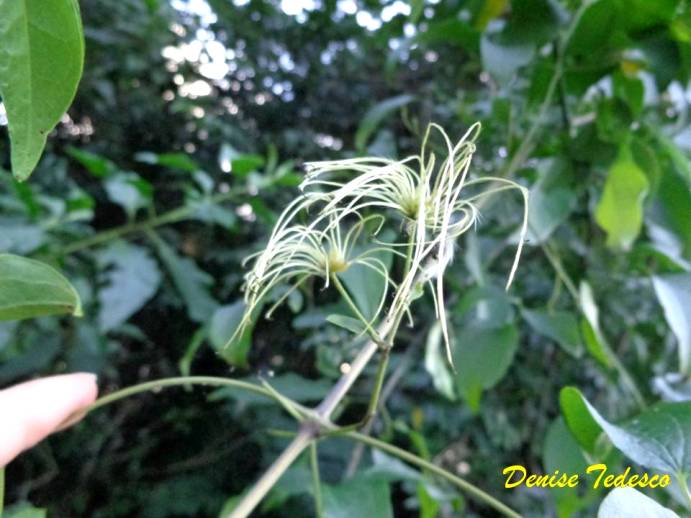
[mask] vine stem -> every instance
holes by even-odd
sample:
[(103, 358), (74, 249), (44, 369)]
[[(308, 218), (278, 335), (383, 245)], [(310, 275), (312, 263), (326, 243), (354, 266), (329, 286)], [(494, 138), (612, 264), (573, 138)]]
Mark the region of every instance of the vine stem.
[(4, 502), (5, 478), (5, 468), (3, 467), (1, 468), (0, 469), (0, 518), (2, 518), (3, 514)]
[(317, 442), (312, 440), (310, 447), (310, 462), (313, 482), (313, 486), (315, 507), (315, 513), (317, 518), (324, 518), (323, 502), (321, 488), (321, 480), (318, 461)]
[[(147, 231), (157, 227), (182, 221), (190, 218), (198, 208), (194, 206), (182, 206), (146, 220), (127, 224), (99, 232), (89, 237), (74, 242), (65, 246), (61, 250), (61, 255), (69, 255), (81, 250), (95, 246), (124, 236), (129, 234)], [(234, 189), (227, 192), (214, 195), (209, 198), (208, 203), (216, 204), (228, 201), (242, 192), (240, 189)]]
[(344, 436), (372, 447), (393, 455), (405, 461), (428, 471), (452, 483), (464, 491), (474, 496), (479, 500), (506, 516), (513, 518), (521, 518), (521, 515), (479, 488), (461, 478), (456, 476), (433, 463), (421, 458), (402, 449), (379, 440), (367, 435), (356, 432), (347, 432)]
[[(230, 515), (229, 518), (246, 518), (264, 498), (283, 474), (320, 433), (320, 428), (312, 421), (307, 420), (302, 423), (298, 433), (293, 440), (247, 493)], [(316, 417), (323, 421), (328, 421), (332, 414), (379, 348), (379, 344), (371, 338), (351, 363), (351, 367), (349, 371), (342, 375), (316, 409)], [(377, 329), (377, 336), (386, 336), (393, 327), (393, 319), (389, 315)]]
[(276, 399), (274, 395), (268, 390), (255, 384), (233, 379), (209, 376), (181, 376), (161, 379), (131, 386), (102, 397), (97, 400), (84, 410), (87, 413), (122, 399), (141, 393), (154, 391), (169, 387), (191, 385), (198, 385), (236, 388), (264, 396), (271, 399)]
[(565, 52), (569, 42), (586, 9), (592, 4), (594, 0), (585, 0), (577, 10), (572, 21), (560, 39), (555, 43), (556, 47), (555, 55), (556, 53), (555, 68), (542, 101), (538, 109), (537, 114), (525, 135), (519, 147), (505, 168), (500, 172), (499, 176), (510, 178), (529, 156), (534, 147), (536, 138), (551, 105), (558, 86), (562, 78), (564, 68)]

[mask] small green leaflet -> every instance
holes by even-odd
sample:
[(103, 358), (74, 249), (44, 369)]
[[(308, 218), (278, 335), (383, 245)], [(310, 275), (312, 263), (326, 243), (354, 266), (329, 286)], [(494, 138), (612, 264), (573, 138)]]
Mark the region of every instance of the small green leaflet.
[(643, 201), (648, 191), (649, 183), (645, 174), (635, 162), (632, 157), (628, 143), (624, 143), (621, 147), (617, 158), (610, 168), (603, 190), (602, 196), (596, 209), (595, 218), (598, 224), (607, 234), (607, 246), (623, 250), (629, 250), (640, 232), (643, 220)]
[(82, 316), (81, 302), (78, 293), (65, 277), (49, 265), (38, 261), (9, 254), (0, 254), (0, 306), (0, 320), (16, 320), (41, 316), (61, 314), (71, 314), (75, 316)]
[(0, 91), (7, 114), (11, 147), (11, 158), (13, 174), (17, 180), (22, 181), (28, 178), (38, 162), (45, 146), (47, 136), (57, 124), (73, 100), (82, 73), (84, 56), (84, 40), (77, 0), (0, 0)]

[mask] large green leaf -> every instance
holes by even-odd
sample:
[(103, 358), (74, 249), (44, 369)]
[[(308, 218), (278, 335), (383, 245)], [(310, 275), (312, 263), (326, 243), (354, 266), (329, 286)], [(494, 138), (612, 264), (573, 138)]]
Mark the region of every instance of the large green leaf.
[(596, 209), (595, 216), (597, 222), (607, 233), (607, 245), (615, 248), (628, 250), (640, 232), (643, 219), (643, 201), (647, 193), (649, 184), (647, 177), (633, 159), (628, 144), (623, 144), (620, 149), (618, 156), (610, 168), (601, 198)]
[(624, 518), (635, 517), (658, 518), (679, 518), (679, 515), (671, 510), (659, 504), (654, 500), (633, 488), (626, 487), (613, 489), (602, 502), (598, 511), (598, 518)]
[(389, 484), (385, 481), (360, 478), (355, 478), (335, 486), (327, 485), (323, 487), (324, 514), (325, 518), (350, 518), (357, 517), (380, 518), (392, 518), (393, 514)]
[(98, 260), (101, 268), (109, 268), (102, 278), (106, 285), (97, 293), (100, 306), (98, 317), (99, 328), (102, 332), (106, 332), (120, 325), (136, 312), (154, 295), (160, 284), (161, 276), (155, 261), (146, 249), (128, 243), (124, 241), (116, 241), (98, 255)]
[(677, 338), (679, 356), (680, 372), (688, 374), (691, 363), (691, 273), (653, 276), (653, 283), (657, 296), (663, 308), (667, 322)]
[(82, 315), (81, 303), (78, 293), (65, 277), (49, 265), (38, 261), (9, 254), (0, 254), (0, 320), (16, 320), (48, 315), (65, 314)]
[(509, 324), (502, 327), (490, 328), (468, 325), (455, 335), (453, 347), (453, 358), (456, 371), (456, 384), (460, 392), (464, 396), (471, 408), (475, 410), (479, 408), (481, 394), (483, 390), (493, 387), (505, 375), (513, 360), (518, 345), (518, 333), (514, 325)]
[(383, 120), (397, 110), (408, 104), (414, 100), (413, 96), (407, 94), (387, 99), (378, 103), (369, 109), (363, 118), (359, 126), (355, 136), (355, 147), (360, 151), (364, 150), (369, 138)]
[(83, 35), (77, 0), (0, 0), (0, 91), (7, 113), (11, 143), (11, 157), (13, 174), (20, 181), (27, 179), (40, 159), (48, 135), (58, 122), (73, 100), (82, 73), (84, 54)]
[(677, 402), (661, 402), (649, 407), (633, 418), (619, 425), (612, 424), (603, 417), (583, 396), (579, 394), (592, 417), (607, 435), (617, 449), (641, 466), (661, 471), (670, 474), (691, 474), (691, 401)]

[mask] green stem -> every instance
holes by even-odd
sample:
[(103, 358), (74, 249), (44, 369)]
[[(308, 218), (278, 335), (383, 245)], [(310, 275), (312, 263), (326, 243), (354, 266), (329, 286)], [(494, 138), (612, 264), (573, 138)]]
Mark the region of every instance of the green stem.
[(366, 435), (355, 432), (348, 432), (345, 436), (395, 456), (422, 469), (426, 470), (445, 479), (475, 498), (491, 507), (505, 516), (513, 518), (521, 518), (521, 515), (473, 484), (459, 477), (436, 465), (402, 449)]
[(375, 380), (375, 387), (369, 403), (367, 413), (364, 424), (367, 424), (370, 420), (374, 418), (377, 412), (379, 404), (379, 400), (386, 375), (390, 356), (390, 348), (387, 348), (382, 351), (381, 359), (378, 368)]
[(536, 138), (546, 116), (547, 112), (552, 104), (555, 93), (563, 75), (565, 55), (566, 49), (575, 29), (588, 6), (594, 1), (592, 0), (585, 0), (575, 14), (572, 21), (560, 40), (555, 42), (556, 48), (556, 52), (555, 68), (549, 83), (544, 97), (537, 114), (525, 135), (519, 147), (512, 157), (507, 166), (498, 175), (509, 179), (523, 163), (534, 149)]
[[(123, 237), (129, 234), (147, 231), (157, 227), (174, 223), (188, 219), (192, 216), (197, 209), (195, 206), (182, 206), (162, 214), (143, 221), (130, 223), (100, 232), (81, 240), (76, 241), (63, 247), (60, 252), (61, 255), (69, 255), (81, 250), (102, 244), (109, 241)], [(215, 204), (230, 200), (240, 192), (239, 190), (232, 190), (228, 192), (211, 196), (209, 202)]]
[(225, 378), (206, 376), (183, 376), (179, 377), (166, 378), (143, 383), (125, 388), (102, 397), (97, 400), (85, 410), (87, 413), (122, 399), (146, 392), (156, 391), (165, 388), (177, 386), (195, 385), (199, 385), (236, 388), (264, 396), (271, 399), (275, 399), (269, 390), (254, 384), (237, 380)]
[(313, 441), (310, 445), (310, 463), (312, 475), (315, 509), (315, 516), (318, 518), (323, 518), (324, 514), (322, 497), (321, 486), (321, 482), (318, 462), (317, 445), (316, 441)]
[(5, 468), (3, 467), (1, 468), (0, 469), (0, 518), (2, 518), (4, 505), (5, 478)]
[[(618, 373), (619, 377), (640, 408), (645, 408), (646, 404), (642, 395), (632, 377), (609, 344), (603, 339), (602, 346), (614, 369)], [(578, 291), (575, 284), (566, 271), (557, 252), (552, 249), (548, 242), (544, 242), (542, 246), (543, 251), (548, 260), (567, 289), (579, 311), (583, 312)]]
[(543, 252), (560, 279), (576, 303), (580, 306), (578, 291), (575, 284), (566, 271), (557, 252), (551, 249), (549, 242), (545, 241), (541, 246)]

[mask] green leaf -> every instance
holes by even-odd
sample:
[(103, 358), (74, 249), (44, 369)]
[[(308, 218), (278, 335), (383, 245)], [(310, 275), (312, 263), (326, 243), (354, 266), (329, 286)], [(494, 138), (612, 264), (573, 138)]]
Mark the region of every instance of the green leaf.
[(65, 277), (52, 267), (42, 262), (9, 254), (0, 254), (0, 320), (17, 320), (47, 315), (70, 314), (77, 316), (82, 316), (81, 302), (78, 293)]
[[(543, 447), (543, 465), (545, 473), (553, 473), (557, 471), (568, 474), (585, 473), (588, 463), (579, 445), (561, 417), (552, 421), (548, 428)], [(551, 488), (550, 490), (554, 495), (559, 512), (559, 516), (572, 516), (580, 509), (586, 506), (587, 502), (579, 496), (577, 488)]]
[(105, 284), (98, 293), (99, 306), (98, 320), (100, 332), (106, 332), (115, 328), (123, 323), (143, 306), (155, 293), (160, 285), (161, 277), (160, 272), (155, 261), (146, 249), (123, 241), (116, 241), (98, 255), (99, 267), (103, 269), (111, 268), (103, 274), (102, 280)]
[(376, 104), (367, 111), (362, 120), (355, 135), (355, 146), (358, 151), (364, 151), (368, 140), (375, 130), (384, 119), (399, 109), (413, 101), (415, 97), (406, 94), (387, 99)]
[(66, 149), (67, 154), (76, 160), (90, 172), (94, 176), (98, 178), (105, 178), (118, 170), (117, 166), (111, 161), (104, 157), (86, 150), (76, 148), (71, 146)]
[(7, 114), (11, 144), (11, 158), (13, 174), (20, 182), (28, 178), (38, 162), (45, 146), (47, 136), (57, 124), (73, 100), (82, 72), (84, 56), (84, 43), (78, 4), (76, 0), (0, 0), (0, 91)]
[(427, 337), (425, 353), (425, 370), (429, 373), (432, 378), (435, 389), (450, 400), (455, 400), (456, 396), (454, 390), (454, 380), (449, 368), (445, 353), (442, 346), (442, 333), (441, 324), (436, 320), (431, 327)]
[(43, 508), (39, 508), (35, 507), (29, 503), (21, 503), (8, 508), (3, 516), (6, 518), (47, 518), (47, 510)]
[(586, 281), (581, 281), (579, 288), (580, 303), (585, 319), (581, 321), (581, 333), (588, 351), (599, 363), (608, 368), (612, 367), (612, 361), (610, 355), (610, 349), (609, 345), (601, 331), (599, 323), (599, 309), (595, 301), (590, 285)]
[(653, 285), (659, 301), (663, 308), (666, 320), (677, 338), (678, 346), (680, 370), (681, 374), (687, 374), (691, 365), (691, 273), (653, 276)]
[(603, 59), (609, 50), (609, 44), (617, 28), (619, 19), (625, 17), (620, 14), (617, 0), (597, 0), (588, 6), (578, 22), (568, 43), (567, 53), (574, 56), (580, 60), (591, 61), (600, 66), (606, 66), (607, 62)]
[(264, 157), (254, 154), (244, 154), (239, 152), (228, 144), (224, 143), (220, 149), (218, 159), (219, 166), (224, 173), (231, 173), (242, 178), (261, 167), (264, 163)]
[(540, 45), (554, 39), (560, 23), (560, 14), (557, 3), (550, 0), (521, 0), (511, 2), (511, 12), (506, 26), (502, 32), (503, 39), (512, 43), (532, 43)]
[(364, 324), (359, 319), (342, 315), (336, 314), (331, 314), (326, 317), (327, 321), (337, 326), (345, 329), (359, 336), (366, 329)]
[(577, 196), (570, 184), (571, 171), (568, 164), (561, 160), (555, 160), (542, 171), (539, 179), (530, 190), (530, 198), (528, 222), (528, 240), (532, 243), (538, 244), (543, 242), (565, 221), (576, 205)]
[(245, 311), (245, 304), (242, 299), (232, 304), (221, 306), (214, 311), (210, 321), (209, 336), (210, 341), (216, 352), (224, 358), (230, 364), (242, 367), (248, 366), (247, 357), (251, 344), (252, 326), (248, 326), (243, 335), (237, 338), (230, 344), (229, 341), (240, 324)]
[(691, 441), (687, 440), (691, 424), (691, 401), (677, 402), (661, 402), (649, 407), (633, 418), (619, 425), (615, 425), (604, 419), (594, 407), (579, 393), (589, 413), (606, 434), (617, 449), (635, 462), (644, 467), (661, 471), (670, 474), (691, 474)]
[(614, 94), (627, 104), (631, 111), (634, 117), (639, 117), (643, 109), (644, 101), (645, 88), (641, 79), (629, 76), (618, 70), (613, 76), (613, 86)]
[[(688, 184), (691, 180), (691, 173), (684, 179), (684, 171), (680, 170), (680, 166), (688, 167), (685, 161), (681, 164), (680, 160), (686, 160), (682, 153), (682, 157), (675, 159), (674, 166), (665, 167), (661, 176), (656, 204), (659, 209), (661, 219), (678, 237), (681, 243), (682, 253), (687, 259), (691, 259), (691, 224), (689, 224), (689, 207), (691, 207), (691, 189)], [(668, 144), (674, 151), (680, 154), (673, 144)], [(668, 148), (668, 153), (672, 151)]]
[(577, 318), (572, 313), (563, 311), (531, 310), (525, 309), (522, 313), (526, 320), (536, 332), (550, 338), (555, 341), (568, 353), (577, 358), (581, 356), (583, 351), (583, 345), (580, 336)]
[(177, 169), (188, 172), (194, 172), (200, 169), (199, 165), (186, 154), (184, 153), (169, 153), (157, 154), (152, 152), (144, 151), (135, 154), (135, 159), (140, 162), (169, 168), (173, 169)]
[(577, 442), (589, 453), (593, 453), (596, 448), (597, 441), (602, 431), (598, 424), (592, 417), (588, 409), (584, 403), (584, 399), (579, 390), (574, 387), (565, 387), (560, 391), (559, 400), (561, 411), (570, 430)]
[[(360, 264), (356, 264), (338, 275), (343, 282), (358, 308), (367, 319), (372, 319), (375, 314), (386, 288), (386, 282), (383, 277), (373, 270)], [(393, 254), (390, 252), (382, 252), (371, 255), (382, 261), (389, 270), (392, 260)], [(356, 250), (354, 254), (360, 253)]]
[(679, 515), (671, 510), (659, 504), (654, 500), (635, 489), (628, 487), (622, 488), (615, 488), (607, 495), (601, 504), (598, 511), (598, 518), (624, 518), (636, 516), (650, 518), (679, 518)]
[(500, 85), (506, 85), (511, 80), (518, 69), (530, 63), (534, 56), (535, 48), (533, 44), (514, 44), (499, 42), (497, 38), (486, 34), (482, 37), (480, 45), (483, 69), (493, 76), (493, 77)]
[(472, 409), (477, 411), (479, 408), (481, 392), (492, 387), (501, 380), (512, 363), (518, 345), (518, 333), (514, 325), (509, 324), (502, 327), (494, 328), (488, 328), (469, 325), (464, 327), (453, 339), (453, 358), (456, 369), (456, 385), (465, 398)]
[(618, 156), (609, 170), (601, 198), (596, 209), (595, 216), (596, 221), (607, 233), (607, 244), (611, 247), (625, 250), (629, 250), (641, 229), (643, 218), (643, 201), (648, 190), (649, 183), (645, 174), (633, 160), (628, 144), (623, 144), (620, 148)]
[(155, 236), (154, 241), (160, 258), (168, 271), (174, 284), (186, 305), (188, 316), (196, 322), (205, 322), (209, 320), (218, 306), (218, 302), (210, 295), (210, 288), (213, 283), (213, 278), (208, 274), (199, 268), (191, 258), (179, 256), (172, 248), (159, 238)]
[(356, 517), (379, 518), (393, 518), (393, 512), (389, 484), (383, 481), (360, 478), (354, 478), (338, 485), (323, 485), (324, 518), (351, 518)]
[(419, 33), (413, 40), (417, 42), (429, 45), (442, 44), (455, 46), (469, 52), (475, 53), (479, 53), (480, 32), (466, 21), (456, 19), (455, 17), (450, 17), (442, 20), (430, 23), (426, 31)]
[(116, 174), (105, 181), (104, 186), (109, 199), (122, 207), (130, 218), (134, 218), (138, 210), (146, 207), (151, 203), (153, 194), (153, 188), (150, 183), (143, 179), (135, 173), (123, 172)]
[(543, 449), (543, 461), (545, 472), (553, 472), (557, 470), (567, 473), (577, 473), (584, 472), (589, 464), (582, 453), (579, 445), (566, 425), (562, 417), (553, 420), (548, 428)]

